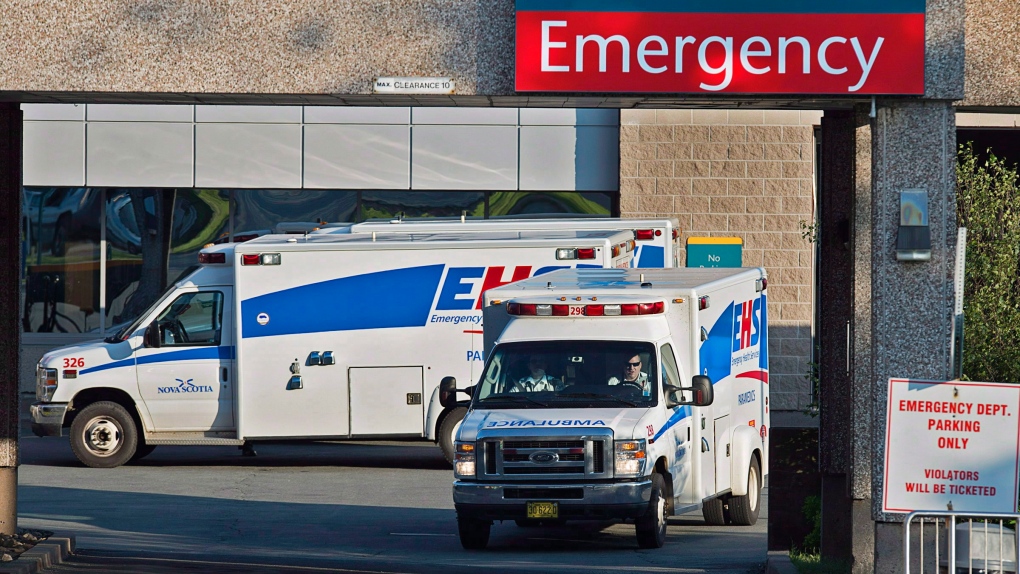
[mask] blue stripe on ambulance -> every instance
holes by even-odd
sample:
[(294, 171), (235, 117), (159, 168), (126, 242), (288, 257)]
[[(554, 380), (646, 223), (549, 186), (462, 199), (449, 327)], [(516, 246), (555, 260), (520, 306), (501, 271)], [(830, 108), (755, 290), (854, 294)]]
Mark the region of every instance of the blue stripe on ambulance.
[(230, 360), (234, 358), (234, 346), (220, 346), (218, 347), (207, 347), (189, 348), (176, 351), (169, 351), (140, 357), (136, 359), (132, 358), (108, 363), (80, 370), (79, 374), (83, 375), (93, 372), (97, 372), (121, 367), (148, 364), (193, 360), (205, 360), (209, 359)]
[(702, 375), (707, 375), (714, 384), (731, 374), (732, 347), (733, 345), (734, 305), (732, 301), (722, 313), (710, 330), (708, 338), (701, 346), (699, 350), (699, 362)]
[[(261, 295), (241, 302), (241, 329), (243, 338), (338, 331), (425, 326), (445, 267), (441, 264), (398, 269), (335, 279)], [(255, 318), (264, 313), (270, 320), (263, 326)]]
[(766, 296), (763, 291), (761, 298), (761, 319), (760, 323), (761, 333), (759, 343), (759, 368), (763, 370), (768, 370), (768, 330), (767, 311)]
[(643, 245), (638, 248), (639, 252), (635, 258), (636, 262), (635, 267), (644, 268), (660, 268), (665, 267), (665, 247), (650, 245)]
[(663, 434), (682, 420), (691, 416), (691, 406), (686, 405), (675, 408), (673, 413), (663, 426), (655, 433), (651, 440), (653, 442), (659, 439)]

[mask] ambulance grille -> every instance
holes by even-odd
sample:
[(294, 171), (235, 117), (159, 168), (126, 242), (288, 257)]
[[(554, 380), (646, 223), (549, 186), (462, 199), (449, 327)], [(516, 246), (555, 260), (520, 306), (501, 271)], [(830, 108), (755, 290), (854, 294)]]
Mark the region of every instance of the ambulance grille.
[(481, 479), (496, 480), (516, 480), (539, 479), (544, 481), (553, 480), (603, 479), (612, 478), (612, 461), (607, 459), (613, 452), (611, 431), (580, 437), (540, 437), (528, 438), (484, 436), (480, 438), (477, 451), (483, 459), (478, 466)]

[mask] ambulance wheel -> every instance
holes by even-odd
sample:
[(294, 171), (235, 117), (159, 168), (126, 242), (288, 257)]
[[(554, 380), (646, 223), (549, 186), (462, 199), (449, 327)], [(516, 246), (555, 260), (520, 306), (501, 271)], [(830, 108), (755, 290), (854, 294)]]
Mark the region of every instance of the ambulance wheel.
[(661, 548), (665, 543), (667, 528), (667, 506), (665, 498), (666, 488), (662, 474), (655, 473), (651, 475), (652, 481), (652, 491), (647, 512), (635, 521), (638, 546), (646, 549)]
[(760, 466), (756, 458), (752, 457), (748, 472), (747, 494), (742, 496), (734, 496), (730, 498), (729, 503), (730, 514), (733, 524), (745, 526), (755, 525), (758, 517), (760, 508), (761, 478)]
[(149, 455), (156, 449), (156, 445), (140, 444), (136, 448), (135, 454), (131, 458), (131, 462), (136, 461), (141, 459)]
[(477, 550), (484, 549), (487, 545), (490, 536), (491, 526), (491, 521), (463, 517), (458, 515), (457, 519), (458, 525), (459, 537), (463, 548), (470, 550)]
[(444, 456), (449, 463), (453, 464), (455, 457), (455, 438), (462, 422), (466, 415), (467, 411), (466, 407), (454, 407), (443, 420), (440, 426), (438, 441)]
[(708, 525), (719, 526), (726, 524), (726, 517), (724, 501), (722, 497), (717, 497), (703, 503), (703, 514), (705, 521)]
[(87, 466), (95, 468), (113, 468), (122, 465), (130, 460), (135, 453), (138, 445), (138, 436), (134, 420), (125, 408), (119, 404), (107, 401), (101, 401), (85, 407), (75, 418), (71, 426), (70, 439), (72, 450), (77, 458)]

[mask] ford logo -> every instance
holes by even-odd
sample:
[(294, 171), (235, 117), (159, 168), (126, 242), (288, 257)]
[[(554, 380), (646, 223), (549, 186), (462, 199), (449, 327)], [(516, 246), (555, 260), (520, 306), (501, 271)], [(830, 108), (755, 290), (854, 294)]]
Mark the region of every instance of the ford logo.
[(533, 452), (529, 457), (530, 461), (537, 464), (551, 464), (559, 461), (559, 457), (557, 453), (546, 451)]

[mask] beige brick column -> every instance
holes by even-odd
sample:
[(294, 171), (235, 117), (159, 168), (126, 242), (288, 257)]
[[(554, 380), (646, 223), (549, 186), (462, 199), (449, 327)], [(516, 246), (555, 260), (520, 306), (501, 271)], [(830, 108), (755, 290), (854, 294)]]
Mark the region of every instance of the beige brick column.
[(766, 267), (770, 277), (770, 376), (773, 410), (806, 410), (814, 399), (808, 373), (811, 358), (814, 272), (814, 245), (802, 236), (802, 224), (814, 222), (814, 127), (821, 114), (816, 112), (749, 110), (625, 110), (621, 112), (621, 216), (626, 217), (676, 217), (680, 220), (683, 244), (690, 236), (738, 236), (744, 240), (743, 265)]

